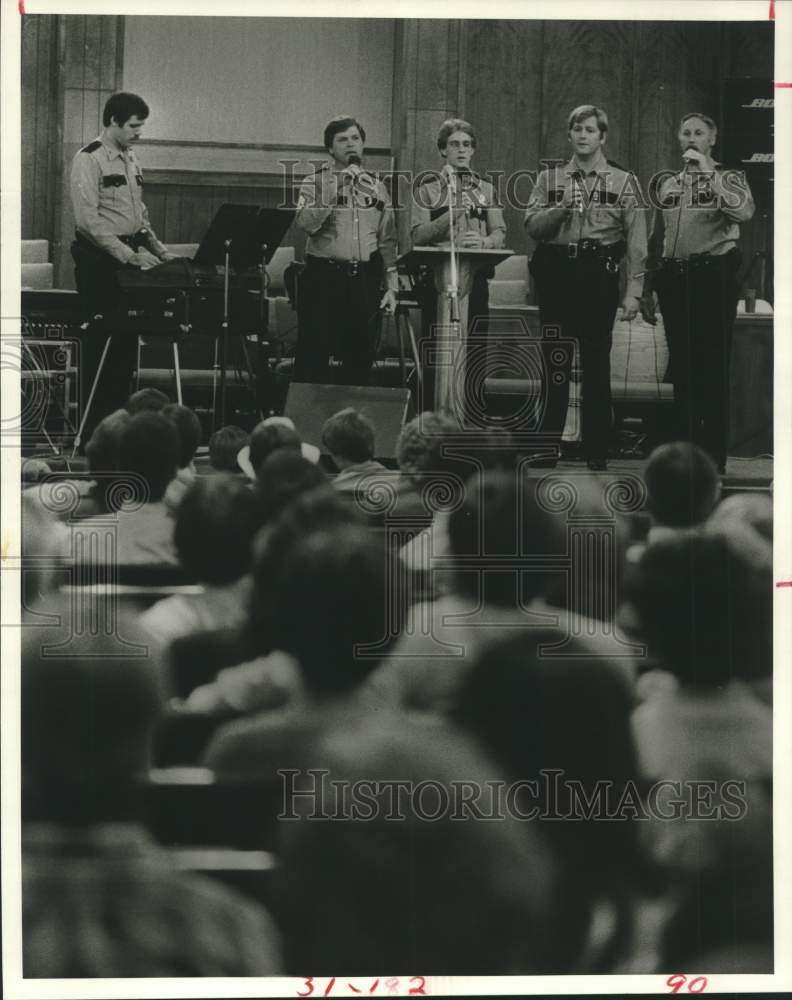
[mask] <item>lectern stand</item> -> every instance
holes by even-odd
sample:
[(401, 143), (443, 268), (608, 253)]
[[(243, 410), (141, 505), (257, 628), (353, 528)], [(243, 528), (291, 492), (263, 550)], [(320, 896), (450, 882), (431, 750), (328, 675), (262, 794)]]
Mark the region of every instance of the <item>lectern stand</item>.
[[(482, 268), (492, 268), (513, 254), (509, 249), (456, 249), (457, 271), (456, 302), (452, 302), (453, 275), (450, 248), (441, 246), (415, 247), (398, 260), (410, 273), (423, 266), (431, 269), (437, 294), (437, 316), (431, 362), (424, 355), (424, 365), (434, 370), (434, 410), (455, 413), (464, 419), (464, 402), (467, 334), (468, 326), (468, 299), (476, 272)], [(458, 311), (458, 324), (454, 316), (455, 306)]]

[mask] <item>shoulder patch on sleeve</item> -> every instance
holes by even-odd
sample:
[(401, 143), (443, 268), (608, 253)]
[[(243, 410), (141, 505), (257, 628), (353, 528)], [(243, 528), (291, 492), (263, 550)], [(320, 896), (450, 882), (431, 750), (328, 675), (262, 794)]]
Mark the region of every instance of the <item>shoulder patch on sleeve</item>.
[(95, 140), (81, 149), (80, 152), (85, 153), (91, 153), (101, 147), (101, 141)]

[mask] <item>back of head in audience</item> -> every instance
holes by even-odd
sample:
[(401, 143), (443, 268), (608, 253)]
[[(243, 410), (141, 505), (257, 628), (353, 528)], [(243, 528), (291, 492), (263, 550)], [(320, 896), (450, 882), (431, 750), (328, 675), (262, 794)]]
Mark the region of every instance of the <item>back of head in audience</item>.
[(631, 597), (651, 653), (684, 684), (692, 688), (713, 688), (736, 678), (763, 677), (770, 671), (772, 662), (772, 565), (762, 557), (767, 546), (750, 544), (750, 535), (733, 530), (683, 533), (649, 544), (641, 555)]
[(297, 494), (278, 514), (259, 531), (253, 542), (253, 572), (254, 588), (251, 600), (249, 624), (253, 648), (261, 653), (271, 649), (270, 642), (275, 591), (279, 588), (285, 562), (294, 546), (300, 541), (311, 537), (315, 534), (333, 532), (337, 529), (359, 524), (354, 510), (329, 486)]
[(143, 412), (159, 412), (171, 402), (168, 396), (158, 389), (151, 387), (146, 387), (135, 392), (130, 397), (125, 405), (125, 409), (132, 415)]
[(86, 447), (86, 454), (89, 470), (95, 473), (119, 471), (120, 447), (123, 434), (131, 419), (130, 411), (126, 409), (119, 409), (105, 417), (95, 428)]
[(368, 418), (350, 407), (342, 410), (330, 417), (325, 423), (322, 430), (322, 443), (340, 468), (355, 464), (359, 464), (373, 459), (375, 448), (375, 428)]
[(269, 418), (256, 425), (250, 436), (250, 452), (249, 459), (253, 470), (257, 473), (260, 467), (269, 456), (279, 449), (290, 449), (300, 454), (302, 440), (290, 420), (278, 418)]
[(452, 554), (458, 557), (474, 556), (482, 559), (495, 558), (499, 565), (464, 570), (456, 573), (457, 593), (483, 599), (487, 602), (510, 607), (543, 593), (548, 588), (549, 574), (546, 569), (530, 571), (530, 557), (561, 555), (565, 552), (566, 538), (564, 518), (548, 510), (539, 497), (537, 480), (523, 474), (495, 469), (473, 475), (466, 484), (463, 501), (449, 516), (449, 536)]
[[(347, 723), (305, 747), (305, 767), (320, 767), (329, 773), (315, 804), (319, 815), (331, 815), (331, 821), (308, 819), (314, 800), (294, 797), (295, 819), (283, 839), (276, 908), (284, 932), (287, 972), (308, 968), (330, 976), (341, 965), (349, 975), (376, 976), (387, 970), (420, 969), (424, 975), (539, 973), (550, 936), (558, 930), (549, 920), (554, 892), (554, 870), (551, 859), (531, 827), (507, 815), (495, 822), (486, 822), (459, 805), (461, 784), (487, 798), (488, 784), (502, 777), (463, 737), (386, 717)], [(331, 791), (337, 781), (347, 788), (367, 788), (362, 816), (356, 818), (348, 809), (339, 813)]]
[[(63, 630), (32, 626), (22, 632), (21, 704), (23, 795), (29, 818), (84, 823), (123, 818), (132, 785), (149, 767), (150, 742), (161, 710), (162, 689), (157, 665), (135, 625), (122, 614), (111, 633), (72, 632), (67, 637), (68, 651), (64, 646)], [(65, 601), (59, 609), (66, 623), (73, 617)]]
[(216, 430), (210, 438), (208, 447), (209, 451), (210, 463), (215, 470), (239, 473), (239, 467), (237, 457), (241, 449), (249, 443), (249, 434), (241, 428), (235, 425), (229, 425)]
[[(555, 943), (558, 964), (573, 962), (587, 935), (592, 901), (628, 889), (637, 872), (636, 833), (630, 814), (609, 820), (606, 815), (582, 817), (571, 783), (577, 782), (587, 800), (597, 802), (598, 789), (606, 791), (601, 806), (614, 811), (637, 774), (636, 757), (630, 725), (633, 695), (627, 675), (608, 660), (592, 657), (584, 645), (570, 638), (565, 642), (563, 656), (552, 654), (558, 643), (557, 630), (531, 630), (485, 648), (462, 690), (455, 715), (457, 723), (471, 733), (507, 774), (518, 781), (535, 782), (535, 792), (520, 805), (526, 812), (535, 807), (540, 815), (531, 825), (544, 836), (558, 858), (562, 881), (560, 893), (567, 915), (564, 940)], [(575, 817), (560, 822), (552, 816)]]
[(178, 466), (180, 443), (178, 434), (173, 423), (160, 413), (152, 412), (141, 412), (131, 418), (122, 435), (119, 453), (120, 467), (123, 472), (140, 475), (149, 486), (149, 501), (161, 501), (169, 482), (175, 477)]
[(321, 468), (302, 456), (301, 452), (288, 447), (272, 452), (257, 468), (256, 495), (258, 499), (259, 511), (262, 522), (266, 522), (276, 515), (297, 496), (314, 489), (329, 486), (328, 478)]
[(202, 432), (200, 420), (193, 410), (179, 404), (170, 403), (161, 410), (162, 414), (172, 422), (177, 431), (179, 438), (179, 468), (186, 468), (192, 462), (201, 440)]
[(647, 461), (643, 473), (648, 493), (647, 503), (655, 520), (662, 525), (681, 528), (698, 525), (707, 519), (717, 503), (720, 495), (720, 482), (717, 468), (711, 457), (697, 445), (687, 442), (674, 442), (659, 446), (652, 452)]
[(253, 537), (258, 526), (258, 516), (256, 498), (246, 484), (228, 475), (220, 474), (216, 476), (199, 477), (188, 488), (177, 511), (174, 532), (174, 542), (182, 565), (189, 574), (202, 581), (214, 584), (226, 584), (239, 579), (249, 568)]
[(306, 685), (317, 698), (343, 695), (359, 684), (377, 663), (400, 630), (402, 617), (398, 595), (394, 593), (383, 546), (354, 527), (316, 533), (296, 543), (289, 551), (271, 591), (272, 648), (291, 653), (300, 663)]
[(459, 425), (451, 416), (438, 412), (424, 411), (403, 426), (397, 442), (396, 451), (397, 462), (400, 470), (407, 477), (420, 479), (422, 474), (442, 472), (450, 461), (444, 454), (444, 445), (447, 441), (448, 436), (460, 431)]

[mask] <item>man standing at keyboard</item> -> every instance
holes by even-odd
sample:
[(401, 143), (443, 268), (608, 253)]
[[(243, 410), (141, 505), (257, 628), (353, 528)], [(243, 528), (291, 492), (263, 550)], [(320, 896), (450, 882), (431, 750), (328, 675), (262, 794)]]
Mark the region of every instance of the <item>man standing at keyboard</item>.
[[(136, 94), (120, 92), (111, 96), (103, 107), (103, 134), (77, 152), (72, 165), (70, 188), (77, 232), (71, 250), (75, 265), (75, 279), (82, 310), (88, 323), (81, 367), (83, 407), (86, 403), (107, 335), (112, 333), (119, 292), (116, 274), (123, 267), (147, 268), (174, 257), (157, 238), (151, 227), (142, 194), (142, 171), (132, 147), (138, 142), (150, 110), (144, 100)], [(137, 343), (134, 337), (123, 337), (113, 336), (91, 410), (90, 421), (82, 434), (86, 441), (91, 428), (126, 400), (136, 360)]]
[[(526, 232), (538, 243), (529, 266), (534, 279), (544, 337), (549, 349), (545, 356), (555, 355), (548, 333), (557, 328), (564, 339), (575, 338), (579, 348), (582, 373), (582, 445), (590, 470), (606, 469), (611, 422), (610, 356), (612, 329), (619, 301), (620, 271), (625, 271), (625, 289), (622, 304), (622, 320), (633, 320), (637, 315), (647, 248), (646, 206), (636, 177), (603, 156), (609, 121), (603, 110), (590, 104), (573, 109), (568, 120), (568, 138), (573, 153), (571, 161), (540, 172), (525, 215)], [(543, 433), (561, 438), (568, 404), (570, 355), (565, 358), (563, 378), (556, 382), (547, 372), (546, 407)]]
[[(324, 130), (324, 145), (331, 158), (302, 183), (295, 220), (308, 234), (304, 272), (298, 277), (297, 298), (299, 328), (293, 382), (367, 384), (375, 355), (382, 311), (394, 312), (398, 283), (396, 267), (396, 235), (392, 208), (385, 186), (362, 166), (365, 131), (354, 118), (346, 116), (333, 119)], [(330, 377), (329, 359), (332, 354), (343, 365), (340, 377)]]

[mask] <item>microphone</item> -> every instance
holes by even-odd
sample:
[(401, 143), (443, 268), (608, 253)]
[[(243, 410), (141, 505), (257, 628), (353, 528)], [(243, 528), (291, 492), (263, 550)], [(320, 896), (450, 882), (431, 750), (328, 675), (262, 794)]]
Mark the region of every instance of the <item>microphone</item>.
[[(698, 155), (695, 147), (691, 145), (683, 152), (682, 157), (686, 165), (694, 165), (698, 163)], [(697, 154), (692, 156), (691, 153)]]

